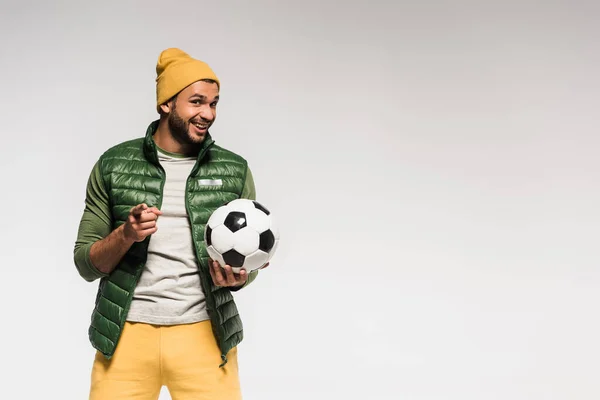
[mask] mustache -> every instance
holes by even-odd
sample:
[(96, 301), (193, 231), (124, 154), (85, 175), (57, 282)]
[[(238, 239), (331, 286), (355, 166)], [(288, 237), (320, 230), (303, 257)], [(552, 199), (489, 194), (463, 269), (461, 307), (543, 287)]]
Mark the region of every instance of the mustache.
[(209, 125), (213, 122), (208, 120), (202, 119), (193, 119), (195, 120), (190, 120), (190, 123), (195, 124)]

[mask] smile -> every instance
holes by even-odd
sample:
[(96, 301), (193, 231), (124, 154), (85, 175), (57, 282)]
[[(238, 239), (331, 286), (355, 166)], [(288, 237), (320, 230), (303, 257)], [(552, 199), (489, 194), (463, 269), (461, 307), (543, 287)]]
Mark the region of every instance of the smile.
[(192, 123), (192, 124), (200, 130), (202, 130), (207, 129), (209, 125), (208, 124)]

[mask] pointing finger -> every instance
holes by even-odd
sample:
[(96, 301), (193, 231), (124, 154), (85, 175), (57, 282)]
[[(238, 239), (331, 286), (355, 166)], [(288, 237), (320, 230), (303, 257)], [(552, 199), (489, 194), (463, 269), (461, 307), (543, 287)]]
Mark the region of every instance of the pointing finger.
[(144, 210), (148, 208), (148, 206), (144, 203), (143, 203), (136, 206), (131, 209), (131, 213), (136, 216), (139, 216)]
[(151, 212), (157, 215), (161, 215), (164, 213), (156, 207), (151, 207), (144, 211), (149, 213)]

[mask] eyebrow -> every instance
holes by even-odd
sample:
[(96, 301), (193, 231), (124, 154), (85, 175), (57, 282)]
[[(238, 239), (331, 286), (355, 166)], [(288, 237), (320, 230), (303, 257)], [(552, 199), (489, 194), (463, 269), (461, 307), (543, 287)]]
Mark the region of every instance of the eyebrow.
[[(206, 96), (199, 94), (192, 94), (194, 95), (190, 96), (190, 99), (194, 98), (198, 98), (202, 100), (206, 100), (207, 98)], [(216, 97), (215, 95), (214, 101), (218, 101), (220, 97), (217, 95)]]

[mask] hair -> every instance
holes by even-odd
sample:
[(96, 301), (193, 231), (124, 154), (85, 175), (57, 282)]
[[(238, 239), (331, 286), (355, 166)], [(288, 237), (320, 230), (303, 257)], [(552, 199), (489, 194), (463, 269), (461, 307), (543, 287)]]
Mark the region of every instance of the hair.
[(204, 79), (201, 79), (200, 81), (208, 83), (214, 83), (218, 85), (219, 86), (218, 82), (212, 79), (208, 78)]

